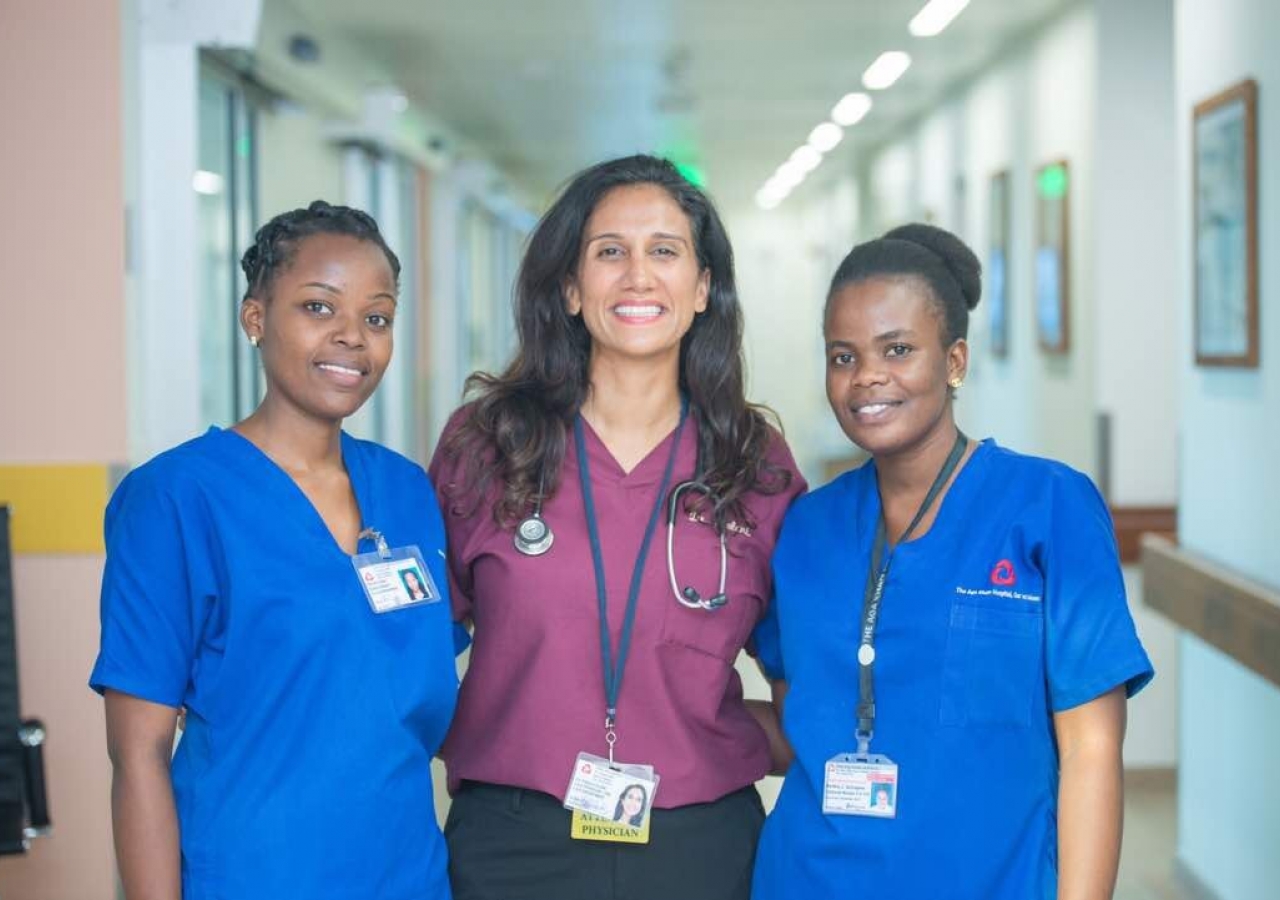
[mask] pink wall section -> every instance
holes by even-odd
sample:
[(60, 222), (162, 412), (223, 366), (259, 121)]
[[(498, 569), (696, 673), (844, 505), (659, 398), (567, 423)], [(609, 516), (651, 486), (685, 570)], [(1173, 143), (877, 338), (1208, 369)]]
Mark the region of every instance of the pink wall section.
[(0, 899), (11, 900), (108, 900), (116, 895), (109, 807), (110, 769), (106, 753), (102, 702), (86, 685), (98, 641), (97, 593), (102, 571), (102, 558), (27, 556), (15, 560), (15, 582), (22, 705), (25, 712), (41, 717), (49, 730), (44, 754), (50, 792), (50, 810), (56, 827), (52, 837), (34, 841), (26, 857), (0, 857)]
[[(0, 198), (0, 269), (6, 279), (0, 298), (0, 463), (121, 462), (127, 457), (126, 314), (125, 310), (121, 10), (119, 0), (0, 0)], [(103, 900), (116, 897), (108, 802), (109, 777), (100, 702), (84, 685), (97, 641), (97, 593), (102, 564), (101, 556), (26, 556), (14, 559), (23, 711), (43, 717), (49, 729), (46, 759), (56, 835), (35, 843), (29, 856), (0, 858), (0, 897), (9, 900)]]
[(2, 305), (4, 344), (0, 362), (0, 462), (119, 461), (126, 459), (123, 157), (121, 91), (121, 14), (118, 0), (3, 0), (0, 6), (0, 194), (4, 199), (0, 222), (0, 269), (5, 275)]

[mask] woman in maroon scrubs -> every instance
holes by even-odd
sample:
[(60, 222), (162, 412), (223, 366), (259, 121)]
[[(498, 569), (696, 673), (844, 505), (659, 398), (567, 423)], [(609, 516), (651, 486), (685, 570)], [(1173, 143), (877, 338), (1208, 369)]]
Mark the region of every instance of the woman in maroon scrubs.
[[(770, 710), (745, 704), (734, 662), (770, 598), (769, 560), (783, 512), (805, 485), (781, 436), (743, 395), (741, 324), (729, 239), (711, 202), (664, 160), (639, 156), (601, 163), (576, 176), (536, 227), (519, 274), (516, 303), (519, 348), (505, 372), (472, 376), (468, 400), (447, 426), (431, 469), (445, 513), (455, 618), (473, 625), (474, 647), (444, 755), (454, 798), (447, 826), (455, 899), (584, 897), (747, 898), (762, 809), (753, 783), (772, 769)], [(612, 820), (618, 792), (631, 782), (645, 785), (651, 810), (638, 828)], [(608, 809), (588, 816), (596, 796), (607, 799)]]

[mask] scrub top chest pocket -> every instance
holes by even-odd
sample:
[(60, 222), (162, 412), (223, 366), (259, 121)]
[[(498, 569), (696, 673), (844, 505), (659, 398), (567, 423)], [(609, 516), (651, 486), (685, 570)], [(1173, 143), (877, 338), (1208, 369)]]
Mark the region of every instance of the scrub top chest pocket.
[(969, 596), (957, 595), (951, 604), (941, 683), (940, 722), (943, 726), (989, 726), (1024, 727), (1030, 724), (1032, 711), (1037, 697), (1044, 698), (1045, 682), (1043, 661), (1044, 627), (1042, 602), (991, 596)]

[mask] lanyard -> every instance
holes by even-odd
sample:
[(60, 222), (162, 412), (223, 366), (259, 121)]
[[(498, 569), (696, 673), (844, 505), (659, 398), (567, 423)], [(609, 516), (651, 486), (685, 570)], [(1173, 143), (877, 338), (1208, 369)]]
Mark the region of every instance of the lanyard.
[(632, 633), (645, 561), (664, 503), (664, 498), (670, 484), (679, 444), (687, 416), (687, 403), (682, 400), (680, 417), (651, 514), (643, 536), (633, 570), (615, 662), (613, 658), (607, 613), (607, 594), (601, 544), (593, 496), (581, 414), (574, 419), (574, 440), (595, 576), (606, 709), (605, 727), (610, 761), (617, 738), (615, 730), (618, 698)]
[(858, 752), (866, 755), (874, 731), (875, 707), (873, 669), (875, 658), (874, 639), (885, 587), (896, 547), (909, 539), (959, 464), (967, 445), (967, 438), (958, 431), (956, 441), (912, 520), (896, 544), (891, 546), (882, 566), (881, 558), (886, 542), (886, 527), (883, 508), (879, 517), (864, 596), (860, 644), (858, 651), (859, 673), (859, 700), (857, 708), (857, 728)]

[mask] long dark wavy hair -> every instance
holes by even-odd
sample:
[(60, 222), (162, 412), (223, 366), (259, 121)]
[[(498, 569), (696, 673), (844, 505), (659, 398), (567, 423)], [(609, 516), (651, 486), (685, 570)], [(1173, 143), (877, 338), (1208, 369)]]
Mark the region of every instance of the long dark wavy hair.
[(467, 404), (443, 449), (447, 457), (464, 461), (461, 483), (444, 485), (452, 514), (473, 515), (477, 503), (491, 496), (495, 478), (503, 487), (491, 510), (498, 524), (508, 528), (526, 514), (537, 498), (555, 494), (565, 456), (567, 428), (588, 395), (591, 338), (580, 316), (568, 314), (563, 286), (577, 273), (584, 229), (593, 210), (607, 193), (622, 186), (653, 185), (663, 188), (688, 216), (700, 271), (710, 272), (707, 309), (696, 317), (680, 346), (679, 387), (689, 401), (698, 429), (702, 479), (713, 491), (715, 520), (722, 528), (730, 519), (750, 528), (753, 523), (743, 498), (748, 492), (777, 493), (788, 485), (791, 473), (765, 459), (773, 432), (764, 408), (747, 402), (744, 396), (741, 311), (735, 284), (732, 247), (712, 202), (666, 159), (641, 155), (601, 162), (575, 175), (534, 229), (518, 274), (514, 297), (518, 344), (514, 359), (500, 375), (476, 372), (466, 380)]

